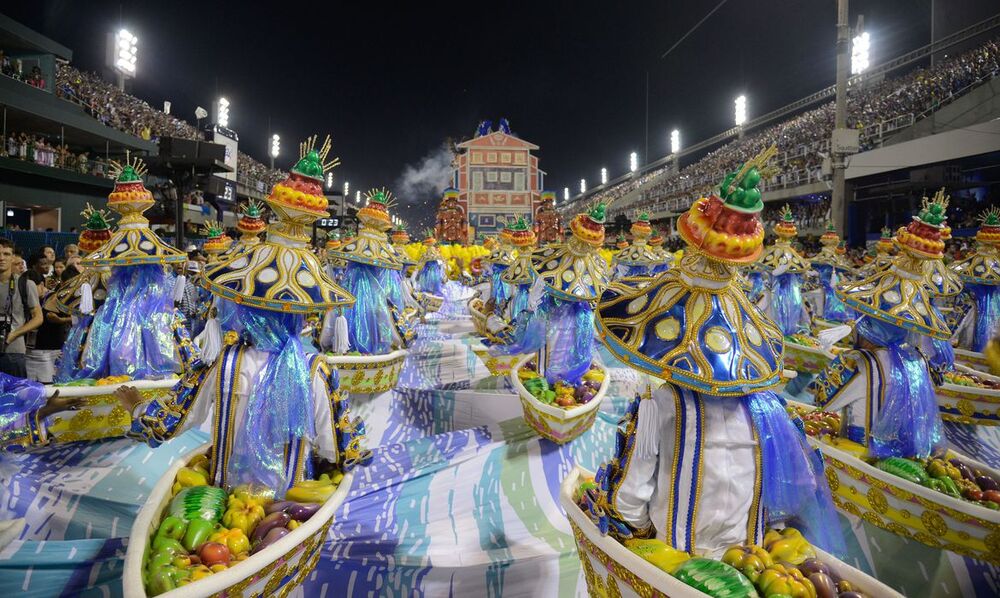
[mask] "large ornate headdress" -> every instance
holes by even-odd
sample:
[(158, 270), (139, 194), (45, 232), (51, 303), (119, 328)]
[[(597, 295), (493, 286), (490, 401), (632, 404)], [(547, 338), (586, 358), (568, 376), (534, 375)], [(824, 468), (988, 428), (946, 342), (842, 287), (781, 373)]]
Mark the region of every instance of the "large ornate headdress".
[(134, 265), (179, 263), (186, 260), (186, 254), (166, 244), (150, 229), (148, 219), (142, 214), (156, 203), (151, 192), (145, 188), (142, 178), (146, 171), (145, 164), (139, 159), (127, 155), (124, 164), (112, 160), (110, 173), (115, 180), (114, 187), (108, 198), (108, 207), (119, 214), (118, 228), (102, 246), (94, 250), (81, 261), (86, 266), (130, 266)]
[(353, 303), (354, 297), (328, 277), (323, 266), (308, 247), (310, 229), (315, 221), (326, 215), (327, 200), (322, 194), (324, 172), (337, 165), (337, 160), (325, 161), (330, 145), (329, 136), (318, 151), (315, 147), (316, 136), (300, 145), (301, 157), (285, 180), (275, 185), (266, 200), (277, 220), (268, 228), (265, 241), (238, 255), (232, 255), (216, 266), (210, 266), (198, 281), (213, 294), (240, 304), (267, 310), (294, 313), (309, 313), (324, 312), (330, 308)]
[(759, 214), (763, 206), (758, 185), (774, 150), (773, 146), (724, 179), (717, 194), (697, 200), (679, 220), (678, 230), (688, 246), (678, 266), (665, 272), (646, 287), (637, 290), (624, 285), (611, 285), (598, 304), (600, 338), (612, 353), (630, 366), (677, 385), (710, 395), (739, 396), (778, 385), (782, 366), (783, 337), (779, 329), (747, 299), (737, 280), (737, 265), (752, 263), (761, 253), (764, 233)]
[(358, 211), (358, 218), (361, 224), (361, 228), (357, 237), (344, 243), (340, 248), (333, 252), (333, 256), (347, 261), (395, 270), (400, 270), (402, 266), (399, 253), (389, 242), (387, 232), (393, 226), (389, 211), (395, 203), (391, 192), (384, 188), (372, 189), (366, 195), (366, 205)]

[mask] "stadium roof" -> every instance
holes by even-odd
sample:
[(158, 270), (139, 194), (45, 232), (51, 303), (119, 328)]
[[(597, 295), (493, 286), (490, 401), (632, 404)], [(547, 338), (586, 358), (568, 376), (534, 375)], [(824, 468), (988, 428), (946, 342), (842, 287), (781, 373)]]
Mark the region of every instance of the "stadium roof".
[(51, 54), (67, 61), (72, 60), (72, 50), (0, 13), (0, 47), (9, 52), (23, 52), (32, 53)]

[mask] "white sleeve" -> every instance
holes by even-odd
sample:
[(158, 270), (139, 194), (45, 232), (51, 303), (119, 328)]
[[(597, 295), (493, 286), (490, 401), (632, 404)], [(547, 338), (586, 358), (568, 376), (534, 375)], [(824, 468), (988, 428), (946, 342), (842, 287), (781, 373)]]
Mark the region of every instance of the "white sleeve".
[(332, 414), (331, 398), (326, 378), (318, 367), (312, 379), (311, 386), (313, 401), (316, 436), (314, 450), (319, 456), (332, 463), (336, 463), (338, 459), (338, 452)]
[[(653, 428), (657, 447), (653, 455), (636, 455), (634, 449), (641, 443), (639, 438), (634, 439), (633, 449), (619, 465), (626, 472), (621, 482), (614, 491), (613, 507), (622, 520), (638, 530), (647, 529), (650, 525), (649, 506), (656, 488), (656, 479), (661, 450), (664, 446), (662, 440), (663, 434), (674, 434), (675, 405), (668, 393), (664, 393), (661, 389), (656, 392), (652, 400), (656, 402), (656, 421)], [(643, 428), (647, 425), (637, 422), (636, 430)]]

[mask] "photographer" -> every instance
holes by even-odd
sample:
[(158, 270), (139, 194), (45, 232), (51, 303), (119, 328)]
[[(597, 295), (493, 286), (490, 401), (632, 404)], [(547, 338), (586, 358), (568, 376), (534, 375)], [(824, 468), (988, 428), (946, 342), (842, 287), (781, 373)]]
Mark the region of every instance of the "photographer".
[(35, 285), (25, 277), (16, 275), (12, 267), (14, 256), (13, 244), (8, 240), (0, 238), (0, 372), (19, 377), (26, 377), (24, 335), (29, 332), (38, 328), (44, 321)]

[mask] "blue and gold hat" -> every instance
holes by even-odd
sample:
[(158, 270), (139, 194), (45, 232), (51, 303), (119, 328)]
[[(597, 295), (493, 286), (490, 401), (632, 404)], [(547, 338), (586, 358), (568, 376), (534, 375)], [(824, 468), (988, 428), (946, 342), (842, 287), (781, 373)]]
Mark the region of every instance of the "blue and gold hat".
[(977, 245), (975, 253), (968, 258), (957, 263), (952, 266), (966, 284), (973, 284), (989, 286), (1000, 286), (1000, 230), (1000, 210), (992, 208), (981, 216), (982, 223), (976, 235)]
[(404, 247), (410, 243), (410, 237), (403, 224), (399, 224), (390, 234), (390, 238), (400, 263), (405, 267), (415, 265), (417, 262), (409, 256)]
[(394, 201), (390, 191), (383, 189), (373, 189), (366, 194), (367, 200), (366, 206), (357, 212), (361, 227), (358, 236), (330, 253), (331, 257), (353, 262), (399, 271), (403, 267), (399, 254), (389, 242), (387, 232), (391, 227), (391, 220), (388, 211)]
[(716, 396), (738, 396), (779, 385), (782, 367), (783, 335), (774, 323), (764, 317), (745, 295), (737, 275), (737, 268), (760, 255), (763, 231), (758, 214), (763, 207), (757, 187), (767, 162), (775, 153), (773, 146), (737, 170), (726, 177), (718, 194), (699, 200), (681, 217), (680, 231), (688, 246), (677, 267), (665, 272), (644, 288), (636, 290), (620, 284), (609, 287), (598, 304), (598, 329), (601, 338), (612, 354), (637, 369), (681, 387)]
[(837, 234), (832, 222), (827, 222), (826, 229), (820, 240), (822, 246), (818, 254), (813, 257), (809, 260), (813, 265), (828, 266), (843, 271), (851, 270), (851, 267), (842, 254), (837, 251), (841, 241)]
[[(290, 200), (290, 194), (281, 195), (273, 191), (266, 200), (277, 218), (268, 228), (265, 241), (250, 248), (242, 254), (230, 256), (219, 264), (207, 268), (205, 274), (198, 278), (198, 282), (213, 294), (238, 304), (273, 311), (292, 313), (306, 313), (324, 312), (333, 307), (353, 304), (354, 297), (328, 277), (320, 261), (308, 248), (312, 224), (326, 213), (317, 207)], [(337, 161), (324, 162), (330, 147), (328, 138), (319, 151), (314, 146), (316, 138), (312, 137), (300, 146), (301, 157), (287, 180), (274, 186), (284, 189), (302, 188), (301, 180), (297, 188), (293, 179), (322, 180), (323, 173), (336, 165)]]
[(521, 216), (510, 229), (512, 245), (517, 249), (517, 260), (501, 274), (501, 280), (506, 283), (516, 285), (531, 283), (536, 277), (532, 261), (533, 248), (536, 242), (536, 236), (534, 232), (527, 224)]
[(631, 226), (633, 241), (631, 245), (617, 253), (614, 259), (617, 264), (628, 266), (652, 266), (660, 263), (663, 259), (659, 253), (647, 243), (653, 232), (650, 226), (648, 213), (642, 212)]
[(494, 264), (510, 267), (515, 261), (516, 257), (512, 244), (512, 240), (510, 228), (514, 223), (513, 219), (505, 225), (496, 239), (496, 245), (488, 256), (482, 259), (483, 263)]
[(89, 284), (94, 309), (100, 306), (107, 297), (107, 284), (111, 274), (110, 269), (105, 267), (88, 268), (79, 274), (61, 283), (49, 297), (46, 301), (46, 309), (66, 315), (79, 315), (84, 285)]
[(570, 223), (571, 236), (565, 243), (546, 247), (534, 253), (532, 259), (534, 268), (538, 276), (543, 279), (547, 292), (556, 298), (566, 301), (595, 301), (607, 286), (609, 279), (607, 263), (598, 252), (604, 241), (604, 228), (606, 205), (600, 202), (585, 214), (578, 214)]
[(104, 244), (81, 260), (84, 266), (128, 266), (148, 264), (168, 264), (186, 261), (187, 255), (165, 243), (149, 228), (149, 220), (142, 214), (155, 204), (152, 194), (144, 186), (142, 178), (146, 166), (137, 158), (127, 157), (125, 164), (111, 161), (111, 173), (115, 179), (115, 188), (109, 195), (108, 207), (121, 215), (117, 229)]
[(926, 277), (926, 262), (943, 258), (944, 244), (941, 237), (946, 225), (945, 211), (948, 199), (940, 195), (931, 200), (924, 199), (924, 207), (908, 226), (897, 231), (894, 242), (903, 250), (889, 268), (856, 282), (847, 283), (836, 289), (837, 295), (848, 307), (873, 318), (904, 329), (942, 339), (949, 339), (951, 333), (946, 323), (930, 301), (935, 292)]
[(791, 246), (791, 240), (797, 236), (797, 228), (790, 208), (787, 204), (782, 211), (782, 220), (773, 228), (777, 237), (774, 244), (765, 251), (759, 262), (759, 266), (765, 271), (773, 271), (782, 266), (786, 266), (783, 272), (793, 274), (802, 274), (809, 270), (809, 262)]

